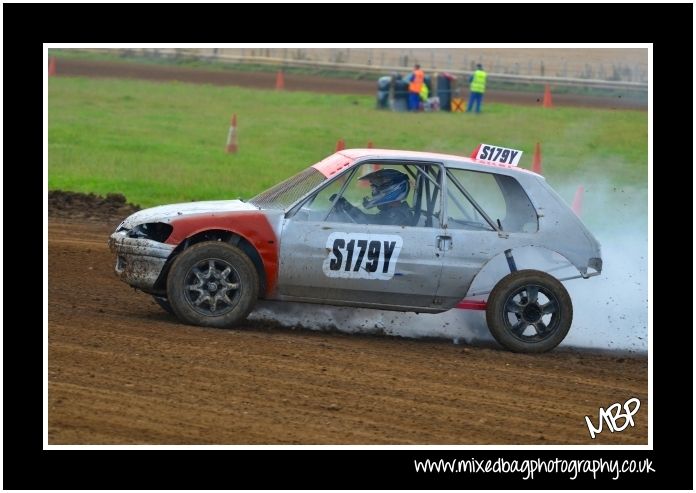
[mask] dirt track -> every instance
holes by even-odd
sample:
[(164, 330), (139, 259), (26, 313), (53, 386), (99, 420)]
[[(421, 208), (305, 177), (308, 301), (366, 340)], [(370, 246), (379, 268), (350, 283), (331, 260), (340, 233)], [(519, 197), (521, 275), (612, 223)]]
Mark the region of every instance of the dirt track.
[[(106, 242), (121, 216), (59, 212), (49, 210), (49, 308), (49, 444), (646, 444), (648, 412), (646, 359), (585, 353), (566, 350), (534, 356), (440, 342), (265, 327), (256, 322), (232, 331), (185, 326), (165, 313), (146, 295), (130, 289), (116, 278)], [(602, 432), (596, 440), (590, 440), (583, 416), (590, 415), (596, 425), (598, 409), (632, 397), (638, 397), (642, 404), (634, 425), (619, 433)]]
[[(276, 74), (269, 72), (249, 72), (226, 70), (205, 70), (173, 66), (71, 59), (58, 59), (56, 63), (56, 75), (61, 76), (73, 76), (131, 78), (164, 81), (179, 81), (193, 83), (204, 83), (218, 85), (230, 85), (263, 89), (275, 89)], [(365, 80), (343, 79), (288, 74), (284, 77), (286, 90), (294, 91), (298, 90), (328, 93), (374, 95), (376, 91), (376, 80)], [(634, 100), (627, 94), (618, 94), (613, 97), (600, 97), (571, 94), (553, 94), (554, 106), (564, 106), (647, 110), (646, 103)], [(485, 102), (506, 103), (528, 105), (542, 105), (543, 93), (523, 92), (496, 90), (487, 90)]]

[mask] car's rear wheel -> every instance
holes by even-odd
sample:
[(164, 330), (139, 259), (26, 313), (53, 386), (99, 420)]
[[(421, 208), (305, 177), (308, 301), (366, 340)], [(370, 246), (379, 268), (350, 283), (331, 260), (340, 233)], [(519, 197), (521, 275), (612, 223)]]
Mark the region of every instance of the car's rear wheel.
[(226, 243), (214, 241), (199, 243), (183, 251), (173, 262), (167, 281), (167, 296), (173, 310), (179, 318), (191, 324), (216, 327), (230, 327), (245, 319), (253, 307), (258, 296), (259, 286), (258, 274), (252, 262), (244, 252), (235, 246)]
[(554, 277), (544, 272), (533, 270), (520, 270), (506, 276), (498, 282), (490, 294), (487, 304), (486, 318), (489, 329), (494, 338), (504, 347), (514, 352), (536, 353), (545, 352), (555, 348), (566, 336), (572, 323), (573, 311), (571, 299), (565, 287)]

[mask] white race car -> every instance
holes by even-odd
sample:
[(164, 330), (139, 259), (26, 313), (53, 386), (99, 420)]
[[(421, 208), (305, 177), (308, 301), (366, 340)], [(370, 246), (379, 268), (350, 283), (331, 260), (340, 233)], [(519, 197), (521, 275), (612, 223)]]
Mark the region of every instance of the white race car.
[[(599, 243), (542, 176), (516, 167), (521, 152), (493, 146), (482, 146), (476, 158), (401, 150), (353, 149), (340, 151), (249, 200), (198, 202), (162, 206), (140, 211), (125, 219), (110, 237), (110, 249), (117, 255), (116, 272), (124, 282), (154, 296), (163, 307), (188, 324), (230, 328), (246, 318), (258, 298), (402, 311), (437, 313), (454, 308), (486, 310), (486, 321), (493, 336), (503, 347), (520, 352), (550, 351), (562, 341), (572, 325), (572, 302), (560, 280), (598, 275), (603, 269)], [(560, 279), (551, 274), (557, 267), (518, 270), (514, 255), (532, 250), (555, 265), (573, 268), (574, 275)], [(507, 270), (484, 291), (470, 292), (471, 285), (487, 265), (504, 260)]]

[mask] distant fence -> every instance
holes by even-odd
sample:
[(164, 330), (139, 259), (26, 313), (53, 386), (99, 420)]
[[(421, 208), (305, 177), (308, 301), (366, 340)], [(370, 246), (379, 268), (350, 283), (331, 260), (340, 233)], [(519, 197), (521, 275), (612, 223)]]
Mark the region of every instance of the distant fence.
[[(243, 48), (210, 48), (202, 49), (164, 48), (160, 49), (92, 49), (88, 51), (111, 52), (117, 51), (125, 56), (131, 55), (178, 57), (225, 61), (233, 63), (256, 64), (284, 67), (309, 67), (370, 73), (385, 75), (394, 72), (410, 72), (413, 61), (417, 61), (430, 72), (447, 72), (456, 76), (467, 76), (473, 73), (476, 63), (482, 62), (481, 58), (463, 58), (458, 66), (472, 65), (468, 69), (456, 67), (451, 53), (439, 50), (389, 50), (351, 49)], [(647, 67), (637, 65), (633, 67), (613, 64), (609, 74), (602, 63), (592, 65), (585, 63), (584, 68), (577, 76), (553, 76), (520, 73), (523, 63), (515, 62), (506, 65), (500, 61), (487, 63), (485, 67), (491, 78), (497, 81), (525, 84), (552, 84), (556, 86), (586, 87), (647, 92)], [(548, 64), (558, 73), (568, 73), (568, 63), (556, 60), (554, 64)], [(541, 62), (538, 68), (542, 74), (552, 71)], [(576, 62), (572, 68), (577, 72), (583, 62)], [(527, 72), (532, 72), (532, 65), (529, 61)], [(429, 64), (420, 59), (429, 59)]]

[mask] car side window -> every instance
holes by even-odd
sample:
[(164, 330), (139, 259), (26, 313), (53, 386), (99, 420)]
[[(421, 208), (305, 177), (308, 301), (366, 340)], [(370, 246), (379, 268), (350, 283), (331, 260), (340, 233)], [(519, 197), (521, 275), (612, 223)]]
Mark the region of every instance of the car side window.
[(340, 176), (330, 182), (327, 186), (307, 200), (301, 207), (294, 216), (294, 220), (313, 221), (323, 221), (327, 216), (333, 207), (333, 203), (329, 199), (330, 197), (341, 193), (344, 188), (351, 173), (347, 173)]
[(512, 176), (458, 169), (449, 169), (447, 180), (447, 226), (454, 229), (495, 230), (495, 225), (499, 224), (503, 231), (512, 232), (536, 232), (538, 228), (538, 216), (531, 202), (521, 186)]
[(417, 227), (439, 227), (440, 196), (439, 189), (439, 166), (420, 163), (396, 163), (388, 161), (362, 163), (354, 169), (338, 177), (304, 203), (295, 216), (295, 220), (323, 221), (332, 222), (364, 224), (376, 224)]

